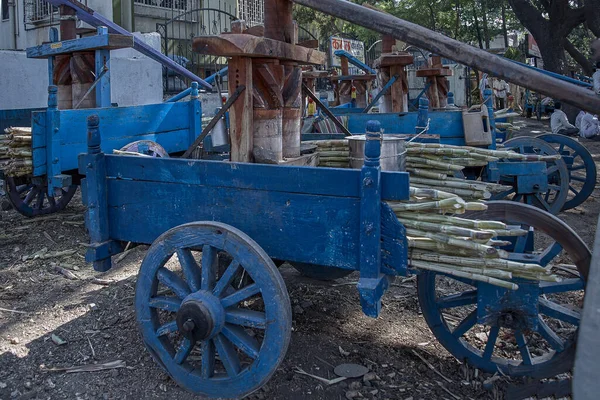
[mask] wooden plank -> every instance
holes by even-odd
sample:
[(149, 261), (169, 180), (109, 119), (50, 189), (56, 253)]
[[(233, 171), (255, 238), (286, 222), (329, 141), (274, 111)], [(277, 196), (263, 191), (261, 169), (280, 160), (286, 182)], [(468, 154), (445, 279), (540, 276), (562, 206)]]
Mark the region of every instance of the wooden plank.
[(87, 51), (103, 49), (108, 50), (114, 50), (124, 48), (133, 47), (134, 43), (134, 37), (130, 36), (114, 34), (109, 34), (105, 35), (97, 35), (76, 39), (44, 44), (38, 46), (27, 48), (26, 53), (28, 58), (46, 58), (57, 55), (68, 54), (75, 52)]
[(316, 104), (331, 120), (346, 136), (351, 136), (352, 134), (331, 112), (328, 107), (325, 106), (317, 97), (314, 93), (307, 88), (305, 84), (302, 84), (302, 89)]
[(399, 65), (403, 66), (412, 64), (414, 62), (414, 58), (411, 54), (405, 53), (401, 53), (399, 54), (384, 54), (374, 61), (374, 68), (384, 67), (388, 66)]
[(297, 43), (298, 46), (300, 46), (312, 49), (318, 49), (319, 45), (319, 44), (318, 40), (314, 39), (310, 39), (312, 40), (307, 40), (300, 42)]
[(246, 34), (227, 34), (229, 35), (211, 36), (202, 36), (194, 38), (193, 43), (193, 47), (194, 51), (205, 54), (233, 57), (242, 57), (277, 58), (281, 60), (291, 61), (295, 61), (301, 64), (308, 64), (321, 65), (325, 63), (326, 57), (325, 53), (316, 50), (263, 37), (258, 37)]
[(264, 0), (264, 37), (282, 42), (294, 44), (294, 25), (292, 15), (293, 2), (290, 0)]
[[(232, 163), (220, 161), (189, 160), (170, 158), (158, 159), (142, 157), (107, 155), (107, 178), (134, 181), (161, 182), (188, 185), (198, 185), (212, 187), (228, 187), (267, 191), (343, 197), (360, 197), (359, 181), (360, 170), (342, 169), (316, 168), (245, 163)], [(406, 200), (408, 195), (408, 174), (396, 172), (382, 172), (382, 199), (387, 200)], [(80, 163), (80, 169), (86, 167)]]
[(230, 131), (231, 153), (231, 161), (238, 162), (252, 162), (253, 134), (253, 96), (252, 61), (250, 57), (233, 57), (228, 64), (229, 68), (228, 73), (229, 93), (234, 93), (237, 89), (237, 87), (242, 85), (246, 88), (239, 98), (233, 105), (230, 112)]
[[(168, 229), (192, 221), (217, 221), (231, 225), (241, 230), (252, 238), (273, 258), (324, 265), (331, 265), (354, 269), (358, 266), (359, 198), (313, 196), (301, 193), (287, 193), (223, 187), (190, 186), (164, 182), (152, 183), (152, 190), (148, 190), (148, 182), (109, 180), (107, 184), (108, 191), (110, 238), (117, 240), (125, 240), (149, 244)], [(191, 203), (199, 206), (190, 207)], [(282, 169), (287, 167), (272, 167)]]

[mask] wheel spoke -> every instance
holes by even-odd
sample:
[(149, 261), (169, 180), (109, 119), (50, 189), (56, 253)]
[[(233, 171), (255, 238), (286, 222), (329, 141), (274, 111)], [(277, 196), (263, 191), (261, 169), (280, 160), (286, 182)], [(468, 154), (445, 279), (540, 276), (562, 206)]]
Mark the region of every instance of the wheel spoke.
[(585, 164), (580, 164), (576, 166), (570, 166), (572, 167), (568, 169), (571, 171), (573, 171), (582, 170), (586, 168)]
[(488, 340), (485, 347), (483, 354), (483, 358), (488, 361), (491, 359), (495, 346), (499, 332), (500, 328), (499, 326), (493, 326), (490, 330), (489, 334), (488, 335)]
[(540, 294), (544, 294), (559, 293), (571, 291), (582, 290), (584, 289), (585, 285), (583, 280), (579, 278), (571, 278), (569, 279), (564, 279), (560, 282), (540, 282), (539, 286), (540, 288)]
[(560, 352), (564, 350), (564, 342), (546, 323), (542, 318), (542, 317), (538, 315), (538, 327), (537, 331), (550, 345), (556, 351)]
[(171, 312), (177, 312), (181, 305), (181, 300), (175, 297), (158, 296), (150, 299), (149, 304), (150, 307), (159, 309)]
[(459, 338), (472, 328), (476, 324), (477, 320), (477, 310), (473, 310), (466, 318), (462, 320), (460, 324), (455, 328), (452, 334), (455, 338)]
[(544, 250), (538, 257), (538, 263), (542, 266), (547, 266), (549, 262), (561, 253), (563, 249), (560, 243), (555, 241)]
[(255, 359), (259, 356), (260, 346), (257, 340), (246, 333), (243, 328), (234, 325), (226, 324), (223, 328), (222, 333), (228, 340), (245, 353), (252, 358)]
[(242, 289), (237, 291), (221, 300), (221, 303), (224, 308), (227, 308), (235, 305), (242, 301), (247, 299), (259, 293), (261, 288), (255, 283), (247, 286)]
[(569, 185), (569, 189), (573, 192), (574, 192), (576, 196), (579, 195), (579, 191), (575, 189), (572, 185)]
[[(549, 191), (545, 192), (548, 194), (550, 190), (553, 190), (557, 192), (559, 192), (563, 189), (560, 186), (560, 185), (549, 184), (548, 187)], [(547, 201), (547, 198), (546, 199)]]
[(158, 337), (166, 335), (176, 332), (178, 328), (176, 321), (172, 321), (162, 325), (157, 329), (156, 334)]
[(437, 299), (436, 303), (437, 303), (438, 308), (443, 309), (458, 307), (468, 305), (475, 304), (477, 301), (477, 290), (472, 290), (456, 294), (445, 296)]
[(564, 150), (565, 144), (563, 143), (562, 142), (559, 146), (558, 151), (556, 151), (560, 154), (562, 154), (563, 150)]
[(549, 176), (558, 171), (559, 169), (560, 168), (556, 165), (550, 166), (552, 167), (547, 168), (547, 170), (546, 174)]
[(39, 210), (42, 210), (45, 196), (45, 191), (41, 190), (38, 193), (35, 207)]
[(215, 284), (217, 269), (217, 249), (211, 246), (205, 245), (202, 251), (202, 259), (201, 261), (202, 265), (201, 274), (202, 272), (201, 289), (204, 290), (210, 291), (214, 288)]
[(516, 330), (514, 335), (520, 352), (523, 360), (523, 364), (528, 365), (532, 365), (532, 362), (531, 355), (528, 348), (525, 336), (524, 335), (520, 330)]
[(234, 377), (239, 374), (241, 369), (240, 362), (235, 349), (229, 340), (225, 338), (223, 334), (218, 334), (214, 339), (216, 349), (223, 364), (227, 372), (230, 377)]
[(566, 307), (540, 297), (538, 306), (539, 308), (539, 312), (549, 317), (563, 321), (569, 323), (573, 325), (578, 326), (581, 318), (581, 313), (570, 309)]
[(185, 281), (172, 271), (171, 271), (163, 267), (158, 270), (157, 276), (158, 280), (173, 291), (175, 295), (182, 299), (190, 294), (190, 290)]
[(513, 188), (510, 189), (500, 193), (496, 194), (498, 195), (493, 196), (498, 199), (502, 199), (507, 197), (512, 194), (515, 193), (515, 189)]
[(201, 284), (200, 268), (196, 262), (191, 251), (192, 250), (181, 248), (177, 250), (177, 254), (179, 262), (182, 268), (183, 273), (191, 291), (195, 292), (200, 290)]
[(245, 309), (236, 308), (236, 309), (227, 310), (226, 314), (225, 321), (232, 324), (255, 328), (264, 329), (266, 328), (267, 321), (265, 313), (257, 311)]
[(202, 356), (201, 363), (201, 377), (204, 379), (208, 379), (213, 376), (215, 360), (215, 348), (213, 340), (208, 340), (201, 343)]
[(185, 338), (184, 339), (181, 345), (178, 349), (174, 357), (174, 361), (178, 364), (182, 364), (187, 358), (191, 352), (194, 346), (194, 345), (189, 339)]
[(233, 260), (222, 275), (218, 282), (216, 284), (213, 290), (213, 294), (218, 297), (221, 297), (225, 292), (241, 268), (240, 264), (237, 261)]
[(33, 187), (27, 194), (22, 202), (28, 205), (31, 203), (39, 191), (39, 188), (37, 187)]
[(47, 199), (51, 207), (54, 208), (56, 207), (56, 202), (54, 196), (47, 196)]
[(16, 190), (19, 195), (32, 188), (32, 185), (20, 185), (20, 186), (16, 188)]
[(586, 182), (586, 178), (578, 176), (573, 175), (573, 176), (570, 177), (570, 180), (580, 182)]
[(551, 206), (545, 199), (544, 200), (538, 192), (537, 194), (536, 192), (535, 197), (545, 209), (546, 211), (550, 211), (551, 207)]

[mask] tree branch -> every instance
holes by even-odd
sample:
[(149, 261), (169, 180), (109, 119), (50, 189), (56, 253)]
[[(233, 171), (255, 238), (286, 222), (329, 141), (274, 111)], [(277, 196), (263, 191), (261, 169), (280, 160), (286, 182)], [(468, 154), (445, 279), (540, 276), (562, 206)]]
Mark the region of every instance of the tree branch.
[(550, 22), (542, 16), (542, 12), (528, 0), (507, 0), (520, 22), (529, 30), (536, 40), (540, 40), (543, 35), (542, 31), (546, 29), (546, 25)]
[[(563, 14), (559, 12), (556, 16), (557, 19), (564, 21), (564, 23), (560, 25), (562, 31), (565, 37), (576, 27), (582, 23), (585, 22), (586, 18), (587, 7), (581, 7), (576, 9), (572, 9), (567, 5), (566, 9)], [(555, 16), (552, 14), (551, 19)]]
[(585, 73), (590, 77), (593, 73), (593, 69), (592, 65), (586, 57), (567, 39), (565, 39), (565, 49), (569, 54), (582, 68)]

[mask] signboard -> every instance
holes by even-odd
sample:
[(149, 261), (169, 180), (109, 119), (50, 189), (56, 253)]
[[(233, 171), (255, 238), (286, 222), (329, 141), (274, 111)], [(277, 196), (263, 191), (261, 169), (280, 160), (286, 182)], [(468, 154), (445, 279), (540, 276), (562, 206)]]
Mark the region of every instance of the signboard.
[(541, 53), (537, 44), (535, 40), (532, 35), (529, 33), (527, 35), (526, 33), (527, 52), (527, 56), (530, 57), (534, 57), (541, 58)]
[(341, 63), (340, 58), (334, 55), (335, 50), (344, 50), (351, 54), (362, 62), (365, 63), (365, 50), (364, 43), (360, 41), (352, 39), (349, 39), (333, 36), (330, 39), (330, 67), (340, 67)]

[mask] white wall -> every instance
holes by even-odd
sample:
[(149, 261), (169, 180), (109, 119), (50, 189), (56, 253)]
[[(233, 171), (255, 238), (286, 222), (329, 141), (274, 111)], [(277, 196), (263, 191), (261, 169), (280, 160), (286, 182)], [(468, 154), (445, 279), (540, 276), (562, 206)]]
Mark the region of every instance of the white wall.
[[(132, 49), (123, 49), (111, 52), (110, 72), (111, 76), (111, 94), (113, 103), (117, 103), (121, 106), (138, 105), (163, 102), (162, 79), (162, 69), (161, 65)], [(2, 68), (0, 75), (0, 109), (38, 108), (47, 106), (48, 73), (46, 60), (28, 59), (24, 51), (14, 51), (0, 50), (0, 64)], [(160, 36), (156, 33), (135, 35), (141, 39), (156, 49), (160, 50)]]
[[(0, 21), (0, 49), (16, 49), (23, 50), (29, 47), (38, 45), (45, 41), (48, 41), (48, 33), (51, 26), (43, 26), (44, 24), (40, 24), (38, 28), (34, 29), (34, 25), (27, 25), (28, 31), (24, 21), (24, 4), (23, 0), (13, 0), (16, 4), (17, 17), (16, 38), (16, 47), (14, 41), (14, 16), (13, 11), (14, 9), (11, 5), (11, 16), (9, 20), (5, 21)], [(100, 14), (111, 20), (113, 19), (112, 1), (108, 0), (80, 0), (83, 4), (87, 4), (91, 8)], [(54, 20), (56, 23), (52, 26), (58, 26), (59, 15), (54, 15)], [(78, 27), (84, 26), (79, 22)], [(7, 0), (0, 0), (2, 2)]]

